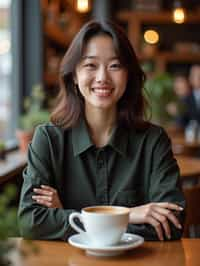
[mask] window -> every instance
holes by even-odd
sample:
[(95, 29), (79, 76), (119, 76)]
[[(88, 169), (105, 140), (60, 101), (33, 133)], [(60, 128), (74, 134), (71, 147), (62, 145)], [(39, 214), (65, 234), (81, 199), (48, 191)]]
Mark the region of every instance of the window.
[(0, 0), (0, 139), (7, 141), (11, 135), (10, 131), (11, 117), (11, 78), (12, 69), (11, 46), (11, 35), (10, 18), (11, 4), (11, 0)]

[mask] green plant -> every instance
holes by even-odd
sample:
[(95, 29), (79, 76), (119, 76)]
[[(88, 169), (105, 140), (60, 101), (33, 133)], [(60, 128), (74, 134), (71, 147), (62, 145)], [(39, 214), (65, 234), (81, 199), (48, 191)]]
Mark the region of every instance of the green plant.
[(27, 97), (24, 102), (24, 109), (25, 111), (23, 115), (21, 116), (20, 121), (20, 128), (27, 131), (33, 131), (37, 125), (45, 122), (49, 121), (49, 112), (43, 106), (45, 98), (44, 90), (40, 84), (36, 84), (33, 88), (30, 97)]
[(0, 140), (0, 151), (4, 151), (6, 147), (5, 142), (2, 140)]
[(168, 113), (167, 109), (167, 105), (172, 102), (177, 102), (177, 97), (174, 92), (173, 89), (173, 80), (172, 76), (168, 73), (164, 73), (156, 74), (145, 82), (145, 87), (146, 97), (149, 103), (149, 107), (148, 112), (151, 116), (152, 121), (157, 123), (160, 124), (165, 125), (172, 120), (172, 116)]
[(13, 236), (17, 235), (18, 231), (17, 226), (17, 212), (16, 208), (12, 207), (10, 205), (16, 194), (16, 190), (15, 186), (11, 185), (10, 185), (5, 188), (5, 189), (0, 195), (0, 264), (1, 266), (8, 265), (9, 265), (9, 261), (7, 256), (10, 251), (15, 247), (13, 243), (7, 239), (9, 236)]
[(1, 192), (0, 197), (0, 218), (1, 216), (0, 223), (0, 239), (2, 240), (7, 238), (10, 233), (10, 235), (14, 235), (18, 232), (17, 227), (17, 221), (16, 208), (10, 206), (11, 202), (14, 198), (16, 194), (16, 189), (14, 185), (8, 185), (10, 186), (6, 186), (3, 192)]
[(2, 159), (3, 161), (6, 157), (6, 146), (5, 141), (1, 140), (0, 140), (0, 161)]
[(18, 250), (17, 247), (17, 243), (14, 238), (10, 238), (12, 237), (19, 236), (18, 224), (17, 219), (17, 208), (13, 206), (13, 200), (15, 199), (16, 195), (16, 189), (15, 185), (8, 184), (5, 188), (0, 194), (0, 266), (10, 266), (12, 265), (12, 261), (10, 259), (9, 255), (12, 251), (16, 250), (18, 251), (20, 255), (25, 256), (29, 254), (30, 253), (36, 253), (39, 251), (37, 247), (30, 241), (32, 240), (24, 240), (27, 244), (27, 249), (25, 250)]

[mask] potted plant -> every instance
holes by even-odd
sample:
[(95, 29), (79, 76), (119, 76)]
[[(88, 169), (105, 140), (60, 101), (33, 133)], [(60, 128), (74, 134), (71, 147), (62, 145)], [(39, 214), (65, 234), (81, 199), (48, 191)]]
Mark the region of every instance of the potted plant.
[(160, 124), (165, 125), (169, 123), (172, 119), (172, 117), (169, 113), (167, 109), (167, 105), (172, 102), (177, 102), (177, 97), (174, 92), (173, 89), (173, 78), (170, 74), (165, 72), (166, 73), (163, 73), (155, 74), (146, 81), (145, 84), (146, 97), (149, 104), (149, 108), (147, 112), (151, 114), (151, 120), (156, 123), (162, 125)]
[(0, 195), (0, 247), (0, 264), (1, 266), (5, 266), (10, 265), (9, 259), (8, 256), (9, 252), (14, 249), (14, 243), (7, 238), (10, 236), (15, 236), (17, 233), (17, 212), (16, 208), (10, 206), (11, 200), (13, 200), (15, 195), (16, 195), (16, 188), (12, 185), (8, 185), (5, 189)]
[(5, 160), (6, 156), (6, 146), (4, 141), (2, 140), (0, 140), (0, 160)]
[(40, 124), (48, 121), (49, 119), (49, 114), (48, 110), (43, 107), (45, 96), (42, 86), (40, 84), (36, 84), (33, 88), (30, 97), (27, 97), (24, 102), (24, 109), (25, 111), (20, 118), (20, 125), (16, 132), (16, 135), (19, 141), (20, 150), (24, 152), (28, 150), (27, 149), (28, 144), (32, 139), (35, 127)]
[(17, 218), (17, 209), (13, 204), (13, 200), (15, 199), (17, 192), (16, 185), (10, 184), (5, 186), (5, 188), (1, 191), (0, 196), (0, 266), (10, 266), (15, 265), (16, 254), (20, 258), (31, 253), (35, 253), (39, 251), (37, 247), (30, 240), (26, 240), (27, 244), (27, 250), (18, 249), (17, 239), (14, 238), (19, 235), (18, 225)]

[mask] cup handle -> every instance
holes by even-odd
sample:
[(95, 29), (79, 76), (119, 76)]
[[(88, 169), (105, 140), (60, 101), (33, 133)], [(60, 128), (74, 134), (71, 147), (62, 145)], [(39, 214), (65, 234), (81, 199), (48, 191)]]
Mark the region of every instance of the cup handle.
[(74, 221), (75, 218), (78, 218), (83, 225), (82, 217), (81, 213), (75, 212), (73, 213), (71, 213), (69, 217), (69, 222), (72, 228), (79, 233), (85, 233), (85, 231), (83, 230), (77, 225), (76, 224)]

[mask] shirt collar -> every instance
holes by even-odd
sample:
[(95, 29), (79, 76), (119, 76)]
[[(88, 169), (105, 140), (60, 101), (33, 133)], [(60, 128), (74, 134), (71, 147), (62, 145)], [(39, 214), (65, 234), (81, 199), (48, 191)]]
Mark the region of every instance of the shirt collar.
[(94, 145), (90, 137), (86, 123), (84, 119), (80, 119), (76, 126), (72, 128), (72, 142), (74, 154), (76, 156), (80, 154), (88, 149)]
[(128, 131), (121, 127), (116, 127), (113, 131), (113, 133), (110, 140), (108, 144), (109, 145), (117, 152), (123, 156), (125, 157), (128, 156), (128, 150), (127, 152), (128, 142)]
[[(74, 156), (76, 156), (82, 153), (87, 150), (94, 145), (90, 137), (87, 125), (84, 119), (80, 119), (79, 123), (74, 127), (72, 129), (72, 142), (74, 154)], [(123, 156), (128, 156), (128, 150), (127, 152), (128, 144), (128, 131), (121, 127), (116, 127), (114, 129), (110, 139), (107, 145), (111, 147), (117, 152)]]

